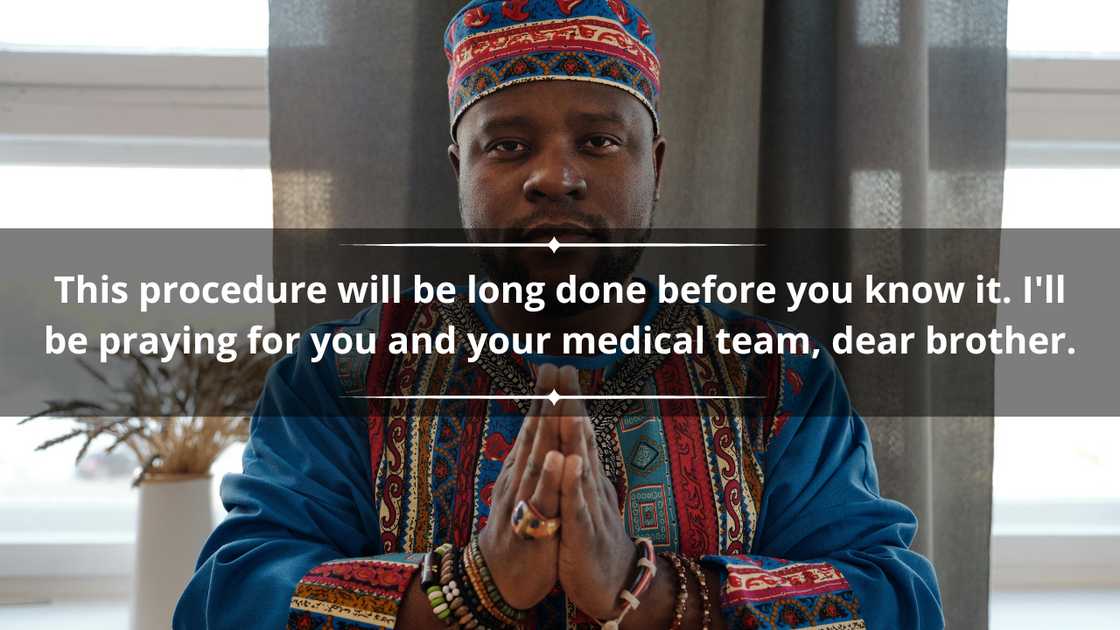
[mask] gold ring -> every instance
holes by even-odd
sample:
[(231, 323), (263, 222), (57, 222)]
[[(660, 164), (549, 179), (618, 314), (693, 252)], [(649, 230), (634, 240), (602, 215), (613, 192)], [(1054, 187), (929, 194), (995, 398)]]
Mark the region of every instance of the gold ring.
[(511, 516), (511, 525), (514, 533), (527, 540), (551, 538), (556, 535), (560, 527), (560, 518), (546, 518), (540, 512), (530, 501), (522, 500), (516, 504)]

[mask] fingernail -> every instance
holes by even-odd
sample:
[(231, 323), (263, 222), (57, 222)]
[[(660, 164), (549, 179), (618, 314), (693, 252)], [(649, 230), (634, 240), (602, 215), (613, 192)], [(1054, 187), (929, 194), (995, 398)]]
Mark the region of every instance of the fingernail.
[(544, 469), (554, 472), (562, 466), (564, 457), (562, 454), (554, 450), (547, 453), (544, 462)]
[[(574, 384), (578, 383), (578, 373), (573, 366), (565, 366), (561, 371), (559, 380), (563, 383), (566, 388), (570, 389)], [(567, 393), (574, 393), (573, 389)]]
[(576, 477), (582, 476), (583, 466), (583, 458), (579, 455), (573, 455), (569, 457), (574, 458), (574, 473)]

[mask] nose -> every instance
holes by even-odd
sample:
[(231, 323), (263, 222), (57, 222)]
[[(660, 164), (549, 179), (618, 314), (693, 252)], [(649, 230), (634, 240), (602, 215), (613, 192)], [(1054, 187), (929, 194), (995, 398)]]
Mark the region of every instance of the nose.
[(556, 202), (565, 202), (585, 199), (587, 192), (587, 182), (577, 168), (568, 152), (558, 149), (539, 152), (531, 164), (531, 170), (523, 185), (525, 197), (531, 202), (549, 201)]

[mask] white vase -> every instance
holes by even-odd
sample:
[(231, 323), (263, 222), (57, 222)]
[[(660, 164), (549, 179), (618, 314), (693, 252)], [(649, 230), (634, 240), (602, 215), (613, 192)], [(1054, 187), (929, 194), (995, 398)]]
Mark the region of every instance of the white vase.
[(167, 630), (171, 625), (171, 617), (179, 597), (193, 573), (199, 552), (214, 523), (211, 493), (211, 477), (207, 475), (167, 475), (148, 478), (140, 484), (138, 518), (132, 593), (130, 625), (132, 630)]

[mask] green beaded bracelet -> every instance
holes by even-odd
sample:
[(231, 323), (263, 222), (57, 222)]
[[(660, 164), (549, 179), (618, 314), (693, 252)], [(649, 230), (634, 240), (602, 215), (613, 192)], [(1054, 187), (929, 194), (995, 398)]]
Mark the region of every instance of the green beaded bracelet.
[(454, 548), (449, 544), (445, 543), (432, 552), (426, 554), (422, 565), (421, 578), (421, 586), (427, 596), (434, 615), (447, 626), (451, 626), (451, 607), (446, 598), (440, 580), (440, 571), (444, 558)]

